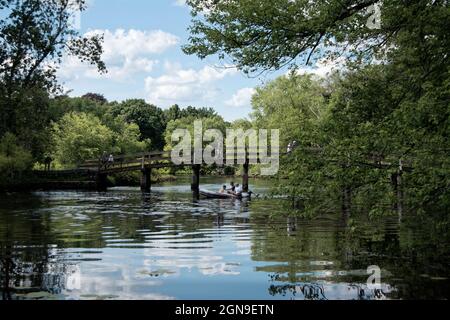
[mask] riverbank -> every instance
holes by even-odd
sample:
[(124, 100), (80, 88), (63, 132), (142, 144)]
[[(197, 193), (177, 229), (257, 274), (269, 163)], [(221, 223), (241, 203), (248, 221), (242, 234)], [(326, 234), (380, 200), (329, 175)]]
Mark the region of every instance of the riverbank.
[[(63, 171), (55, 171), (48, 173), (41, 171), (34, 171), (26, 174), (22, 174), (20, 178), (11, 179), (12, 182), (0, 181), (0, 193), (19, 192), (44, 191), (71, 190), (80, 190), (93, 191), (97, 190), (97, 185), (94, 176), (84, 172), (68, 175)], [(131, 173), (119, 174), (108, 176), (108, 187), (139, 187), (141, 176), (139, 172), (133, 172)], [(153, 184), (172, 182), (182, 179), (190, 178), (192, 174), (184, 173), (174, 175), (163, 173), (156, 173), (151, 179)], [(224, 183), (229, 183), (233, 181), (237, 183), (242, 179), (242, 175), (219, 175), (209, 174), (208, 177), (220, 177)], [(251, 179), (258, 180), (268, 180), (268, 177), (252, 176)]]
[[(21, 192), (44, 191), (69, 190), (80, 190), (93, 191), (97, 190), (97, 183), (91, 178), (82, 176), (69, 178), (51, 179), (44, 178), (38, 173), (29, 173), (26, 179), (16, 179), (14, 183), (0, 183), (0, 193)], [(118, 179), (113, 176), (108, 181), (108, 187), (118, 187), (122, 186), (129, 187), (139, 187), (139, 179), (123, 179), (125, 178)], [(157, 183), (172, 182), (177, 180), (177, 176), (167, 175), (161, 175), (156, 177), (152, 177), (152, 183)]]

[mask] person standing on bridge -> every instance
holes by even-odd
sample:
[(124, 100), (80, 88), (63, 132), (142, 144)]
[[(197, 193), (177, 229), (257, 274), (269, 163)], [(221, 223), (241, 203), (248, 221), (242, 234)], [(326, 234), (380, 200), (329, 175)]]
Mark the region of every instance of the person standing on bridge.
[(49, 172), (51, 168), (51, 164), (53, 161), (53, 159), (49, 155), (45, 157), (44, 162), (45, 167), (45, 171)]
[(108, 158), (108, 166), (112, 166), (114, 163), (114, 157), (112, 153), (111, 153)]
[(106, 151), (104, 151), (102, 155), (101, 160), (102, 167), (105, 167), (106, 168), (108, 160), (108, 155)]

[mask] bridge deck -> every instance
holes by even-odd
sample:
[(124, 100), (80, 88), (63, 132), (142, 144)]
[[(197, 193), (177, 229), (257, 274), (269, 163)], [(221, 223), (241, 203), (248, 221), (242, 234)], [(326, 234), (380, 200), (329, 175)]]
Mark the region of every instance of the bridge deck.
[[(94, 159), (88, 160), (79, 166), (78, 170), (84, 170), (95, 171), (99, 173), (108, 174), (114, 173), (135, 171), (152, 168), (188, 167), (195, 165), (193, 164), (173, 164), (170, 151), (154, 151), (154, 152), (134, 154), (135, 155), (127, 155), (115, 157), (113, 163), (109, 163), (101, 160), (102, 159)], [(259, 155), (258, 153), (237, 153), (233, 154), (230, 153), (224, 156), (224, 161), (226, 164), (227, 155), (235, 159), (248, 157), (251, 163), (260, 162)], [(271, 154), (271, 156), (275, 156), (279, 154)], [(192, 160), (194, 157), (192, 154)]]

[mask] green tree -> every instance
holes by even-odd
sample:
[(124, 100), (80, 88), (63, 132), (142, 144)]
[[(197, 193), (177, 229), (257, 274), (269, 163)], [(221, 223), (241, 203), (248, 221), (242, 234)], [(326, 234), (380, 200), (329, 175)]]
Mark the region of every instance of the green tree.
[(168, 124), (170, 121), (180, 119), (182, 116), (180, 107), (176, 104), (167, 109), (168, 110), (164, 110), (165, 119)]
[(159, 108), (153, 105), (147, 104), (144, 100), (136, 99), (128, 100), (116, 105), (113, 105), (110, 111), (111, 115), (114, 117), (122, 116), (125, 121), (130, 123), (134, 123), (139, 126), (142, 140), (150, 139), (152, 142), (152, 146), (156, 149), (163, 149), (164, 145), (164, 133), (166, 126), (164, 112)]
[(101, 60), (102, 48), (101, 44), (102, 36), (82, 37), (69, 23), (74, 10), (84, 11), (86, 7), (85, 0), (50, 0), (46, 1), (34, 0), (5, 0), (0, 2), (0, 7), (2, 18), (0, 25), (0, 120), (0, 136), (8, 131), (13, 133), (20, 132), (21, 125), (17, 120), (21, 114), (28, 111), (21, 108), (24, 96), (35, 90), (50, 91), (56, 89), (56, 72), (61, 61), (64, 53), (78, 57), (83, 61), (96, 65), (100, 71), (105, 71), (105, 65)]
[(49, 116), (51, 121), (56, 122), (60, 120), (65, 114), (72, 112), (84, 113), (88, 113), (96, 116), (100, 118), (103, 118), (110, 108), (110, 106), (101, 102), (97, 100), (86, 97), (77, 97), (59, 96), (54, 98), (49, 101)]
[(81, 97), (84, 99), (88, 99), (96, 102), (99, 104), (104, 104), (108, 103), (108, 101), (104, 96), (104, 95), (96, 93), (87, 93)]
[[(49, 100), (47, 91), (41, 88), (34, 87), (17, 93), (15, 100), (16, 111), (21, 110), (15, 114), (15, 118), (14, 129), (13, 133), (17, 138), (17, 143), (30, 151), (35, 159), (41, 160), (43, 154), (50, 144), (49, 126), (50, 124), (48, 110)], [(0, 96), (0, 104), (5, 101)]]
[[(383, 24), (381, 29), (368, 29), (365, 24), (371, 16), (369, 8), (380, 1), (375, 0), (343, 1), (328, 1), (254, 0), (208, 1), (198, 0), (188, 0), (187, 3), (191, 6), (193, 18), (190, 33), (189, 44), (184, 47), (184, 51), (189, 54), (195, 54), (202, 58), (215, 54), (222, 58), (228, 55), (237, 66), (247, 72), (262, 70), (278, 69), (285, 65), (294, 64), (300, 59), (309, 64), (316, 51), (322, 56), (332, 56), (333, 52), (320, 49), (329, 46), (346, 46), (356, 52), (360, 41), (373, 42), (372, 53), (377, 48), (377, 44), (391, 43), (391, 36), (402, 24), (410, 12), (404, 12), (402, 4), (397, 1), (383, 1)], [(400, 20), (386, 19), (385, 15), (395, 14), (398, 18), (401, 14)], [(424, 6), (429, 1), (422, 1)]]
[[(448, 1), (341, 1), (325, 1), (255, 0), (210, 2), (198, 0), (188, 0), (194, 13), (189, 44), (183, 48), (187, 54), (195, 54), (202, 58), (216, 54), (221, 58), (230, 57), (237, 66), (247, 72), (281, 69), (285, 65), (311, 64), (321, 58), (334, 59), (341, 55), (348, 62), (344, 73), (334, 77), (322, 95), (320, 87), (309, 95), (300, 90), (297, 94), (288, 88), (293, 82), (279, 80), (271, 85), (280, 86), (280, 91), (272, 90), (273, 98), (260, 91), (254, 99), (256, 125), (283, 126), (285, 142), (298, 138), (299, 147), (284, 160), (282, 174), (290, 180), (280, 185), (282, 189), (308, 197), (307, 207), (322, 210), (334, 207), (328, 203), (340, 198), (346, 207), (351, 200), (369, 210), (390, 207), (393, 195), (398, 206), (404, 195), (409, 195), (409, 205), (415, 208), (438, 207), (443, 213), (449, 202), (449, 166), (447, 153), (449, 149), (449, 93), (450, 7)], [(369, 9), (375, 4), (379, 5), (381, 26), (370, 29), (366, 24), (372, 14)], [(303, 107), (319, 106), (325, 103), (324, 113), (316, 114), (317, 108), (309, 110)], [(280, 104), (294, 106), (280, 109)], [(402, 179), (393, 179), (402, 173)], [(397, 187), (390, 186), (397, 180)]]
[(0, 172), (1, 184), (14, 183), (15, 176), (26, 170), (31, 169), (33, 163), (33, 159), (31, 153), (22, 147), (18, 145), (18, 141), (17, 137), (10, 133), (6, 133), (0, 140)]
[(114, 132), (105, 125), (101, 123), (100, 119), (94, 116), (82, 113), (68, 113), (58, 122), (54, 124), (53, 131), (54, 131), (53, 138), (55, 149), (55, 158), (61, 165), (77, 165), (83, 163), (85, 160), (99, 158), (104, 151), (112, 152), (114, 139)]
[(238, 119), (229, 124), (229, 128), (234, 129), (241, 129), (245, 131), (253, 128), (253, 124), (250, 120), (244, 119)]
[[(100, 72), (106, 72), (105, 64), (101, 61), (102, 49), (102, 35), (96, 35), (88, 37), (80, 35), (73, 27), (70, 22), (75, 11), (82, 11), (86, 9), (86, 0), (2, 0), (0, 4), (0, 14), (2, 18), (0, 25), (0, 138), (9, 132), (15, 135), (17, 144), (30, 152), (35, 161), (42, 161), (51, 144), (49, 97), (60, 90), (56, 78), (56, 74), (64, 55), (77, 56), (81, 61), (97, 66)], [(17, 153), (16, 168), (26, 168), (29, 158), (22, 153)]]
[(211, 118), (219, 115), (217, 113), (214, 109), (210, 108), (198, 108), (190, 106), (186, 108), (181, 110), (181, 117), (186, 118), (186, 117), (203, 118)]
[(114, 137), (112, 153), (124, 155), (140, 153), (141, 152), (147, 152), (151, 151), (152, 144), (150, 139), (142, 139), (140, 130), (138, 125), (134, 123), (128, 123), (122, 116), (117, 117), (112, 120), (106, 121), (104, 119), (103, 123), (109, 127), (114, 133)]
[(222, 117), (218, 116), (203, 118), (199, 118), (191, 116), (189, 117), (183, 118), (169, 122), (166, 129), (165, 133), (166, 149), (172, 150), (173, 145), (172, 140), (172, 135), (175, 130), (180, 129), (184, 129), (189, 131), (192, 139), (192, 147), (194, 143), (194, 121), (201, 121), (202, 125), (203, 133), (207, 130), (212, 129), (216, 129), (222, 132), (224, 138), (226, 133), (227, 124)]
[[(195, 54), (202, 58), (215, 54), (222, 58), (229, 56), (238, 67), (248, 72), (273, 69), (279, 69), (285, 65), (294, 65), (299, 62), (307, 64), (318, 58), (333, 58), (340, 56), (365, 58), (384, 57), (386, 53), (401, 50), (397, 45), (412, 36), (423, 41), (421, 45), (415, 48), (444, 49), (449, 40), (446, 35), (449, 25), (449, 1), (441, 0), (431, 2), (427, 0), (400, 2), (395, 0), (380, 1), (376, 0), (319, 1), (287, 0), (242, 0), (218, 1), (188, 0), (193, 16), (190, 32), (189, 44), (184, 47), (184, 51), (189, 54)], [(380, 12), (377, 18), (381, 25), (369, 28), (368, 21), (374, 18), (374, 5), (378, 5)]]
[(269, 83), (257, 89), (252, 101), (253, 109), (252, 117), (254, 125), (260, 129), (279, 129), (281, 134), (280, 144), (282, 153), (286, 152), (288, 145), (296, 141), (297, 145), (293, 153), (281, 157), (281, 165), (279, 176), (283, 179), (274, 191), (283, 195), (288, 195), (295, 198), (308, 196), (304, 205), (309, 213), (324, 207), (334, 207), (335, 203), (331, 204), (326, 202), (331, 199), (336, 200), (335, 195), (340, 195), (331, 186), (332, 180), (328, 179), (329, 173), (323, 167), (323, 158), (315, 152), (323, 147), (325, 134), (321, 127), (327, 120), (330, 112), (330, 88), (323, 79), (309, 75), (297, 75), (292, 73), (288, 75), (280, 77)]
[[(352, 185), (352, 191), (356, 202), (358, 195), (363, 195), (361, 202), (372, 203), (374, 208), (385, 205), (395, 195), (390, 181), (398, 174), (402, 173), (402, 192), (412, 208), (425, 208), (431, 206), (445, 208), (448, 203), (450, 196), (448, 191), (450, 166), (447, 154), (450, 149), (449, 139), (449, 118), (450, 112), (448, 104), (450, 97), (448, 77), (442, 84), (433, 84), (434, 79), (416, 78), (411, 76), (411, 67), (406, 68), (399, 72), (400, 64), (390, 64), (359, 69), (350, 73), (338, 85), (332, 104), (332, 115), (322, 129), (327, 133), (326, 153), (331, 158), (346, 166), (346, 170), (340, 172), (340, 178), (348, 185)], [(416, 80), (412, 81), (404, 81), (404, 77)], [(399, 172), (401, 163), (404, 172)]]
[(323, 79), (309, 75), (299, 75), (292, 74), (280, 77), (269, 83), (257, 89), (252, 101), (253, 108), (252, 119), (258, 128), (273, 129), (279, 129), (281, 133), (283, 147), (287, 147), (287, 144), (294, 141), (310, 141), (312, 139), (305, 137), (310, 133), (314, 125), (324, 118), (328, 111), (328, 90)]
[[(172, 135), (175, 131), (180, 129), (189, 131), (191, 138), (191, 144), (194, 149), (194, 121), (201, 121), (202, 125), (202, 135), (204, 136), (205, 131), (210, 129), (219, 130), (223, 135), (225, 137), (227, 126), (227, 124), (222, 117), (217, 115), (203, 118), (199, 118), (195, 116), (190, 116), (170, 121), (167, 126), (165, 133), (165, 139), (166, 143), (165, 150), (171, 150), (174, 146), (172, 139)], [(202, 168), (203, 174), (210, 174), (215, 173), (217, 169), (217, 165), (212, 165)], [(203, 142), (203, 148), (211, 143), (210, 142)], [(171, 170), (171, 174), (175, 174), (177, 170), (176, 168)]]
[(128, 123), (121, 117), (116, 118), (105, 124), (97, 117), (91, 114), (71, 112), (63, 116), (61, 120), (54, 124), (53, 129), (53, 138), (55, 159), (61, 164), (67, 166), (76, 165), (80, 164), (89, 159), (99, 159), (103, 152), (112, 153), (116, 155), (130, 154), (149, 151), (151, 142), (148, 140), (142, 140), (138, 125)]
[(186, 108), (182, 109), (177, 105), (175, 105), (164, 111), (166, 122), (168, 123), (173, 120), (177, 120), (183, 118), (191, 117), (196, 118), (203, 118), (214, 117), (218, 115), (214, 109), (210, 108), (198, 108), (190, 106)]

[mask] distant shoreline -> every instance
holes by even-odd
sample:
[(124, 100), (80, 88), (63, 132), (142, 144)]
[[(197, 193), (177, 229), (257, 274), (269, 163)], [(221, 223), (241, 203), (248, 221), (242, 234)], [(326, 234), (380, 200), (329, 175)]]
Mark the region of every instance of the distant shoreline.
[[(97, 191), (97, 185), (95, 181), (89, 180), (81, 180), (51, 181), (34, 176), (33, 176), (27, 180), (23, 180), (15, 184), (1, 185), (0, 183), (0, 194), (16, 192), (54, 191), (63, 190), (92, 191)], [(183, 174), (179, 175), (163, 175), (156, 177), (152, 177), (152, 183), (157, 184), (167, 182), (174, 182), (181, 178), (188, 178), (191, 176), (187, 174)], [(129, 180), (128, 181), (122, 180), (115, 182), (114, 179), (110, 182), (108, 187), (140, 187), (139, 181)], [(205, 177), (219, 177), (228, 180), (240, 179), (241, 175), (230, 176), (214, 175), (202, 176)], [(251, 176), (250, 179), (267, 179), (266, 177), (256, 176)]]

